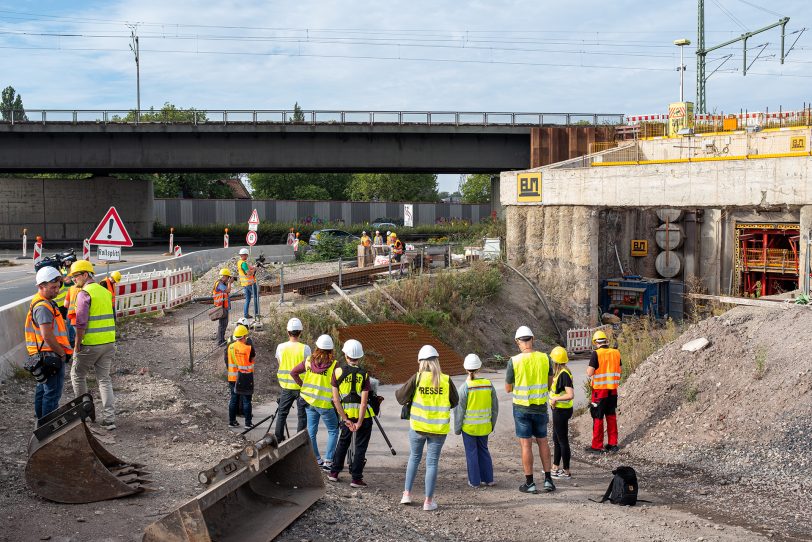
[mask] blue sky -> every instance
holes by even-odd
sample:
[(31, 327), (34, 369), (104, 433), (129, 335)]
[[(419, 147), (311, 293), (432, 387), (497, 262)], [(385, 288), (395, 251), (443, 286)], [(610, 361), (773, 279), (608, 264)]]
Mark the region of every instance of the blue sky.
[[(684, 36), (696, 42), (696, 0), (572, 0), (440, 2), (436, 0), (333, 2), (304, 0), (263, 2), (239, 1), (196, 2), (145, 0), (111, 1), (0, 2), (0, 86), (14, 85), (29, 109), (128, 109), (136, 104), (135, 66), (129, 46), (130, 25), (137, 25), (141, 48), (141, 102), (143, 108), (168, 102), (205, 109), (282, 109), (298, 101), (304, 109), (400, 110), (659, 113), (678, 98), (678, 51), (671, 41)], [(746, 78), (741, 75), (741, 43), (709, 54), (709, 74), (727, 54), (734, 55), (707, 81), (708, 110), (726, 111), (800, 108), (811, 99), (812, 31), (804, 32), (782, 67), (777, 60), (781, 32), (776, 28), (749, 40), (751, 59), (758, 53), (757, 45), (769, 44)], [(787, 32), (812, 27), (808, 0), (706, 0), (706, 47), (777, 21), (779, 14), (791, 18)], [(695, 96), (695, 47), (686, 47), (686, 97)], [(443, 175), (441, 189), (453, 189), (459, 177)], [(798, 36), (789, 35), (787, 48)]]

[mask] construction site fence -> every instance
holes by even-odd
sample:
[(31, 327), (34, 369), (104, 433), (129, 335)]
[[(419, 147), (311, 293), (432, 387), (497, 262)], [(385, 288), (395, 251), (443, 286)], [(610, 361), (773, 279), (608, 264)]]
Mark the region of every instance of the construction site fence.
[[(735, 114), (703, 114), (695, 115), (692, 131), (697, 134), (738, 131), (748, 129), (752, 130), (757, 129), (804, 127), (812, 126), (812, 107), (807, 106), (800, 110), (769, 112), (749, 112), (745, 111)], [(640, 138), (665, 137), (669, 135), (669, 114), (661, 115), (643, 115), (627, 117), (627, 125), (635, 128), (634, 132)]]
[(612, 331), (612, 325), (603, 325), (595, 327), (568, 329), (566, 339), (566, 349), (571, 354), (578, 354), (592, 351), (592, 336), (597, 330), (602, 330), (608, 334)]

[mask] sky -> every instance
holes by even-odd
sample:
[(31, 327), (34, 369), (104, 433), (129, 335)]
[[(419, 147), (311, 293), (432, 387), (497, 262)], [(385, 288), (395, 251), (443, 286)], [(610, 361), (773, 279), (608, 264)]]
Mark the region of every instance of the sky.
[[(628, 115), (663, 113), (679, 96), (679, 51), (672, 40), (688, 37), (693, 43), (685, 48), (685, 93), (688, 100), (695, 99), (696, 0), (559, 0), (448, 1), (434, 0), (330, 2), (322, 0), (189, 2), (176, 0), (32, 1), (0, 2), (0, 88), (11, 84), (22, 96), (26, 109), (127, 109), (136, 107), (136, 73), (130, 33), (135, 29), (140, 39), (141, 109), (166, 103), (202, 109), (286, 109), (298, 102), (304, 110), (370, 110), (621, 113)], [(812, 11), (807, 0), (705, 0), (706, 48), (788, 17), (786, 49), (798, 39), (782, 66), (780, 62), (780, 27), (748, 39), (748, 58), (753, 59), (765, 47), (743, 78), (741, 42), (708, 54), (708, 73), (707, 94), (708, 111), (799, 109), (812, 100), (812, 30)], [(454, 191), (460, 178), (456, 175), (442, 175), (440, 190)]]

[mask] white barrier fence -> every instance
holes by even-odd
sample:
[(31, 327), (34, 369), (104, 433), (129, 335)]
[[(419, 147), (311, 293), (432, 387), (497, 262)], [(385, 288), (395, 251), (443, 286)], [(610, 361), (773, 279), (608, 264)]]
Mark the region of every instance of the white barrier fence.
[(154, 271), (123, 275), (121, 281), (117, 284), (116, 303), (116, 316), (129, 316), (160, 311), (176, 307), (192, 300), (192, 270), (189, 266), (182, 269)]
[(572, 354), (588, 352), (592, 350), (592, 337), (595, 332), (599, 330), (610, 332), (612, 327), (611, 325), (603, 325), (591, 328), (581, 328), (571, 329), (567, 331), (567, 344), (566, 348), (568, 352)]

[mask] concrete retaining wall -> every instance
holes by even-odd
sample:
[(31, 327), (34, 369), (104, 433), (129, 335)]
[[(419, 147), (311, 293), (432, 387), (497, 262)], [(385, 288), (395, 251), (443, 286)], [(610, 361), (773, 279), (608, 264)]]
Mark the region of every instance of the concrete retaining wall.
[(22, 228), (27, 228), (29, 242), (37, 235), (43, 236), (46, 241), (83, 239), (90, 236), (111, 205), (116, 207), (130, 235), (135, 238), (150, 237), (152, 233), (153, 215), (153, 186), (151, 180), (121, 180), (104, 177), (95, 177), (82, 180), (12, 178), (0, 178), (0, 239), (21, 239)]
[[(27, 353), (24, 343), (23, 330), (28, 308), (32, 295), (0, 308), (0, 378), (5, 379), (12, 373), (14, 367), (21, 367), (27, 357)], [(235, 255), (236, 249), (230, 248), (198, 251), (184, 255), (179, 258), (135, 266), (120, 271), (133, 273), (163, 269), (175, 269), (185, 267), (191, 267), (196, 276), (208, 270), (212, 266)], [(294, 257), (292, 247), (284, 245), (265, 245), (253, 247), (252, 253), (256, 256), (263, 252), (269, 261), (286, 262), (292, 261)]]

